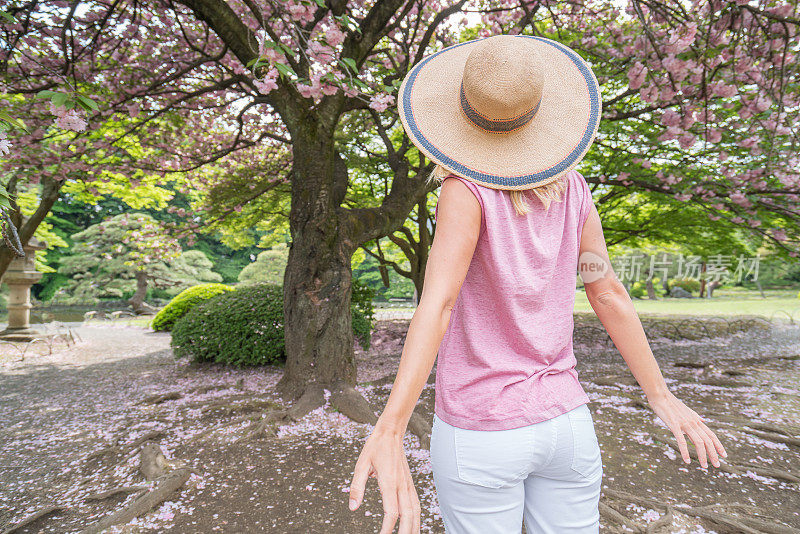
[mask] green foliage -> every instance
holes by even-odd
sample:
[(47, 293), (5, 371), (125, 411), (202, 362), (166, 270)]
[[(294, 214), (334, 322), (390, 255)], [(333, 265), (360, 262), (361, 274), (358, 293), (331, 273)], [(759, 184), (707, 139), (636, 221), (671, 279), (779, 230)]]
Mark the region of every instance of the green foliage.
[(259, 283), (269, 283), (282, 285), (285, 271), (288, 259), (288, 247), (284, 243), (259, 253), (255, 261), (244, 267), (238, 277), (239, 281), (246, 284)]
[(179, 256), (168, 263), (172, 274), (171, 279), (172, 283), (180, 287), (190, 286), (198, 283), (198, 281), (217, 282), (222, 282), (222, 276), (212, 270), (214, 266), (205, 254), (198, 250), (189, 250), (181, 253)]
[[(641, 280), (633, 283), (630, 290), (631, 297), (638, 298), (644, 298), (648, 297), (647, 290), (647, 284), (646, 280)], [(652, 281), (655, 293), (657, 297), (663, 296), (664, 292), (659, 277), (653, 277)]]
[(679, 287), (691, 293), (695, 292), (699, 292), (700, 288), (700, 281), (692, 278), (683, 278), (679, 279), (672, 279), (668, 282), (670, 290), (674, 287)]
[(374, 297), (374, 290), (368, 285), (355, 278), (352, 280), (351, 299), (352, 325), (354, 335), (364, 350), (368, 350), (370, 346), (370, 341), (374, 317), (374, 311), (372, 302)]
[(59, 289), (69, 284), (69, 278), (63, 274), (55, 272), (57, 273), (46, 273), (37, 285), (39, 286), (36, 298), (44, 302), (50, 301)]
[[(172, 329), (172, 346), (176, 357), (190, 357), (195, 361), (210, 361), (238, 366), (247, 366), (279, 364), (285, 361), (283, 318), (283, 290), (280, 284), (255, 284), (240, 287), (233, 291), (223, 293), (201, 302), (176, 321)], [(351, 302), (351, 316), (354, 335), (364, 349), (368, 349), (374, 314), (372, 306), (372, 289), (354, 279)]]
[(241, 288), (230, 292), (225, 292), (197, 305), (174, 323), (171, 343), (176, 357), (190, 357), (195, 361), (210, 361), (242, 366), (277, 364), (285, 360), (283, 321), (283, 291), (281, 286), (270, 284), (261, 284)]
[(177, 320), (182, 317), (197, 305), (222, 293), (235, 290), (230, 286), (218, 283), (209, 283), (207, 284), (202, 284), (186, 289), (180, 293), (161, 310), (155, 316), (150, 327), (157, 331), (166, 331), (171, 330)]
[(86, 229), (71, 236), (74, 243), (69, 255), (60, 259), (59, 273), (69, 277), (69, 284), (56, 292), (54, 298), (56, 302), (66, 304), (86, 303), (105, 298), (121, 299), (133, 294), (136, 288), (136, 272), (143, 271), (151, 288), (168, 289), (173, 295), (185, 288), (205, 282), (220, 282), (222, 277), (210, 269), (214, 266), (201, 251), (182, 251), (178, 241), (168, 235), (162, 224), (149, 215), (134, 212), (120, 214), (100, 223), (91, 225)]

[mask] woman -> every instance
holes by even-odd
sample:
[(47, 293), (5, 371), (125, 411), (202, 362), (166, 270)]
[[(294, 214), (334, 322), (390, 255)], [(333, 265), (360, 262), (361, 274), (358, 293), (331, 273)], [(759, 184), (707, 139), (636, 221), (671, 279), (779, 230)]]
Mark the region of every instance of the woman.
[(402, 444), (406, 426), (438, 355), (431, 451), (434, 480), (446, 534), (519, 534), (524, 520), (528, 533), (599, 533), (599, 499), (603, 469), (587, 395), (578, 381), (572, 344), (575, 275), (580, 273), (590, 303), (643, 390), (651, 407), (675, 435), (685, 463), (691, 462), (684, 433), (693, 441), (701, 466), (719, 466), (719, 455), (727, 456), (721, 442), (696, 413), (669, 392), (628, 294), (611, 269), (600, 220), (584, 177), (574, 169), (594, 140), (601, 116), (599, 86), (589, 66), (570, 48), (546, 38), (516, 35), (499, 35), (451, 46), (423, 59), (409, 72), (400, 88), (398, 104), (403, 125), (417, 148), (437, 164), (433, 177), (443, 180), (436, 211), (436, 230), (426, 270), (423, 292), (410, 325), (394, 385), (385, 408), (358, 458), (350, 490), (351, 510), (360, 506), (368, 477), (376, 476), (385, 508), (381, 534), (390, 534), (399, 518), (399, 533), (420, 532), (420, 506)]

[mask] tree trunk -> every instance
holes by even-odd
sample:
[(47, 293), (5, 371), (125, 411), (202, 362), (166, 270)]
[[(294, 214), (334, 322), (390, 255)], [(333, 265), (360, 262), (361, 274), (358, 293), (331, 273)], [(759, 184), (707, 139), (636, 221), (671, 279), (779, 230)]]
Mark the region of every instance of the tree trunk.
[(136, 271), (136, 277), (137, 287), (135, 293), (128, 302), (132, 307), (135, 313), (139, 314), (149, 312), (148, 308), (144, 302), (146, 296), (148, 283), (148, 274), (144, 271)]
[(311, 383), (329, 386), (339, 381), (355, 386), (356, 376), (350, 309), (351, 281), (351, 257), (357, 245), (350, 238), (339, 207), (345, 195), (348, 180), (346, 166), (334, 149), (332, 135), (303, 132), (293, 139), (293, 177), (291, 187), (290, 229), (292, 238), (284, 280), (284, 328), (287, 359), (284, 373), (277, 387), (283, 398), (297, 400)]
[(702, 298), (705, 296), (706, 282), (705, 276), (704, 275), (706, 271), (706, 265), (705, 260), (701, 265), (701, 271), (699, 297)]
[(646, 285), (646, 290), (648, 295), (648, 299), (652, 300), (656, 300), (658, 299), (657, 295), (655, 291), (652, 277), (652, 273), (648, 270), (647, 274)]
[[(28, 243), (38, 227), (48, 214), (59, 196), (64, 181), (59, 181), (45, 176), (41, 181), (40, 203), (34, 213), (23, 221), (23, 217), (16, 203), (12, 200), (12, 209), (9, 215), (18, 232), (20, 243), (24, 246)], [(0, 242), (0, 280), (5, 273), (10, 263), (16, 256), (15, 252), (4, 243)], [(16, 193), (16, 179), (11, 178), (7, 186), (8, 192), (13, 195)]]

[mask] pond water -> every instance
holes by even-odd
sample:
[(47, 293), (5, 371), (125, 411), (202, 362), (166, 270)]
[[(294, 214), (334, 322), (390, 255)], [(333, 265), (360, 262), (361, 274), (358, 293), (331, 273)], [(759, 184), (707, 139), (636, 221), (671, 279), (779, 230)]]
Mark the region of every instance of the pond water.
[[(65, 323), (83, 322), (85, 313), (94, 310), (101, 311), (96, 308), (86, 306), (78, 308), (58, 308), (32, 309), (30, 313), (30, 320), (31, 324), (42, 324), (57, 321)], [(6, 323), (8, 316), (7, 309), (0, 311), (0, 322)], [(114, 308), (112, 309), (103, 309), (106, 315), (123, 308)]]

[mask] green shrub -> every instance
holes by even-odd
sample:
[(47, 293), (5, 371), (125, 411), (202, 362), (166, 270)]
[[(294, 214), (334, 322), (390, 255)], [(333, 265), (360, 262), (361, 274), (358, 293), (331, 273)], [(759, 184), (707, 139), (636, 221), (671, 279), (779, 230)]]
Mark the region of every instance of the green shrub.
[(685, 290), (691, 293), (694, 292), (699, 292), (700, 288), (700, 281), (692, 278), (681, 278), (679, 279), (671, 279), (668, 283), (670, 290), (674, 287), (680, 287)]
[(354, 336), (364, 350), (369, 350), (372, 329), (374, 318), (373, 298), (375, 289), (355, 278), (352, 280), (351, 293), (351, 305), (352, 327)]
[(222, 293), (196, 306), (176, 322), (172, 330), (171, 345), (176, 357), (188, 356), (197, 361), (211, 361), (241, 366), (276, 364), (285, 360), (283, 321), (283, 291), (281, 286), (272, 284), (259, 284), (240, 288), (235, 291)]
[[(647, 280), (641, 280), (633, 283), (629, 293), (632, 298), (648, 298), (647, 287)], [(652, 279), (653, 288), (657, 298), (665, 295), (665, 292), (662, 286), (660, 278), (654, 276)]]
[[(211, 361), (241, 366), (278, 364), (285, 361), (283, 318), (283, 287), (275, 284), (256, 284), (239, 288), (233, 292), (225, 292), (197, 305), (176, 322), (173, 328), (171, 345), (177, 358), (187, 356), (197, 361)], [(363, 349), (368, 350), (374, 315), (371, 298), (373, 290), (354, 279), (351, 301), (352, 329)]]
[(629, 292), (631, 297), (636, 298), (643, 298), (647, 294), (645, 282), (637, 281), (633, 283)]
[(151, 323), (151, 328), (157, 331), (167, 331), (172, 329), (175, 322), (182, 317), (197, 305), (222, 293), (226, 292), (233, 291), (233, 287), (224, 284), (216, 283), (207, 283), (194, 286), (183, 291), (177, 295), (161, 310), (156, 315)]

